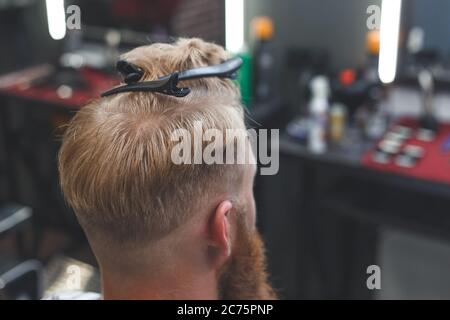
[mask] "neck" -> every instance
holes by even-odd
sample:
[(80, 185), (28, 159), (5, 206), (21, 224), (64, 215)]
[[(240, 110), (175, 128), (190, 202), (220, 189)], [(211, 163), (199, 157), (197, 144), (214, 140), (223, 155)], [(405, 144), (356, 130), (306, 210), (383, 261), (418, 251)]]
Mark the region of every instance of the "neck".
[(199, 299), (206, 300), (213, 300), (218, 299), (217, 280), (215, 274), (193, 276), (186, 272), (178, 272), (172, 269), (170, 273), (154, 273), (158, 276), (140, 277), (134, 277), (128, 274), (123, 274), (119, 275), (106, 272), (102, 272), (102, 282), (103, 298), (106, 300), (164, 300), (168, 299), (179, 300), (195, 300)]

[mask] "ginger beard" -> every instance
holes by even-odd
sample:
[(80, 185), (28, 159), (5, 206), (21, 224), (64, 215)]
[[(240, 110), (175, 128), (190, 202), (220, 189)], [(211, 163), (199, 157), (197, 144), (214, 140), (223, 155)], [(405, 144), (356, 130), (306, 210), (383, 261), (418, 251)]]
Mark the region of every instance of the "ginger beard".
[(277, 295), (268, 281), (268, 275), (266, 269), (266, 261), (264, 245), (260, 235), (256, 229), (249, 231), (243, 220), (245, 219), (238, 219), (237, 230), (237, 234), (233, 250), (234, 252), (222, 270), (219, 280), (219, 294), (221, 299), (228, 300), (277, 299)]

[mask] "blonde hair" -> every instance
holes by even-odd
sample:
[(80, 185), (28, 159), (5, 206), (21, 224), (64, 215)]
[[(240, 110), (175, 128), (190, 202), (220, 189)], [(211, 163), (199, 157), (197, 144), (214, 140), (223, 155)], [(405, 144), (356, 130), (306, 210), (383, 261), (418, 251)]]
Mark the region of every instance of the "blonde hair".
[[(175, 142), (171, 141), (171, 132), (180, 128), (193, 131), (194, 122), (201, 121), (204, 129), (244, 129), (243, 113), (238, 89), (232, 80), (217, 78), (205, 78), (181, 82), (178, 86), (188, 86), (193, 90), (187, 97), (179, 98), (147, 92), (123, 93), (96, 100), (81, 109), (72, 120), (65, 133), (59, 155), (59, 167), (61, 188), (69, 205), (73, 208), (81, 224), (87, 233), (105, 241), (123, 244), (160, 239), (177, 228), (210, 200), (222, 194), (237, 192), (242, 176), (241, 168), (235, 165), (175, 164), (171, 161), (171, 150)], [(220, 46), (197, 39), (180, 39), (173, 44), (153, 44), (137, 48), (125, 54), (121, 58), (133, 63), (144, 70), (143, 80), (153, 80), (177, 70), (182, 70), (221, 63), (230, 57), (228, 53)]]

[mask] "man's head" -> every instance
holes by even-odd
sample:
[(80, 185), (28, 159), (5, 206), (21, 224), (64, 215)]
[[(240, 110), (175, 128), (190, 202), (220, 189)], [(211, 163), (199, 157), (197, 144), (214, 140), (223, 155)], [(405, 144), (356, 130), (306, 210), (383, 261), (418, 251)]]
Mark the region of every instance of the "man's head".
[[(225, 298), (270, 298), (274, 296), (266, 278), (263, 248), (255, 228), (255, 208), (252, 190), (255, 168), (252, 164), (175, 164), (170, 156), (176, 143), (172, 138), (174, 130), (183, 129), (194, 135), (195, 123), (201, 122), (203, 130), (214, 129), (224, 132), (228, 129), (245, 129), (239, 91), (230, 79), (204, 78), (180, 82), (180, 86), (188, 86), (192, 91), (187, 97), (179, 98), (151, 92), (122, 93), (94, 101), (77, 113), (65, 133), (59, 156), (60, 181), (63, 192), (85, 231), (101, 268), (105, 288), (118, 279), (135, 297), (146, 290), (137, 288), (135, 284), (145, 282), (167, 296), (197, 297), (196, 293), (181, 292), (190, 288), (197, 277), (208, 279), (217, 296)], [(174, 44), (155, 44), (137, 48), (125, 54), (122, 58), (140, 67), (145, 72), (142, 81), (153, 80), (176, 71), (218, 64), (228, 59), (228, 54), (219, 46), (196, 39), (180, 39)], [(225, 141), (213, 141), (222, 147), (223, 151), (236, 145), (235, 141)], [(205, 141), (201, 146), (201, 150), (207, 147)], [(249, 157), (253, 156), (248, 148)]]

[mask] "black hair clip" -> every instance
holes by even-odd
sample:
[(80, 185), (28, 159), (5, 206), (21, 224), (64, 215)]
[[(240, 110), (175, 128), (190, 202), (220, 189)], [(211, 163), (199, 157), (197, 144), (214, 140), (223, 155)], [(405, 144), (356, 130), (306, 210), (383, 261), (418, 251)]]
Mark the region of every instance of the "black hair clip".
[(179, 72), (177, 71), (153, 81), (145, 81), (139, 82), (144, 73), (142, 69), (133, 64), (123, 60), (118, 61), (116, 68), (122, 75), (126, 84), (111, 89), (101, 94), (102, 97), (124, 92), (136, 92), (143, 91), (156, 92), (177, 97), (184, 97), (191, 92), (190, 88), (181, 88), (177, 87), (178, 82), (184, 80), (188, 80), (209, 77), (218, 77), (235, 79), (237, 75), (237, 71), (241, 66), (243, 62), (241, 58), (237, 57), (226, 61), (221, 64), (211, 66), (192, 69)]
[(133, 83), (139, 81), (142, 77), (144, 73), (142, 69), (135, 65), (124, 60), (119, 60), (116, 65), (116, 68), (123, 77), (125, 83), (130, 84), (128, 83)]

